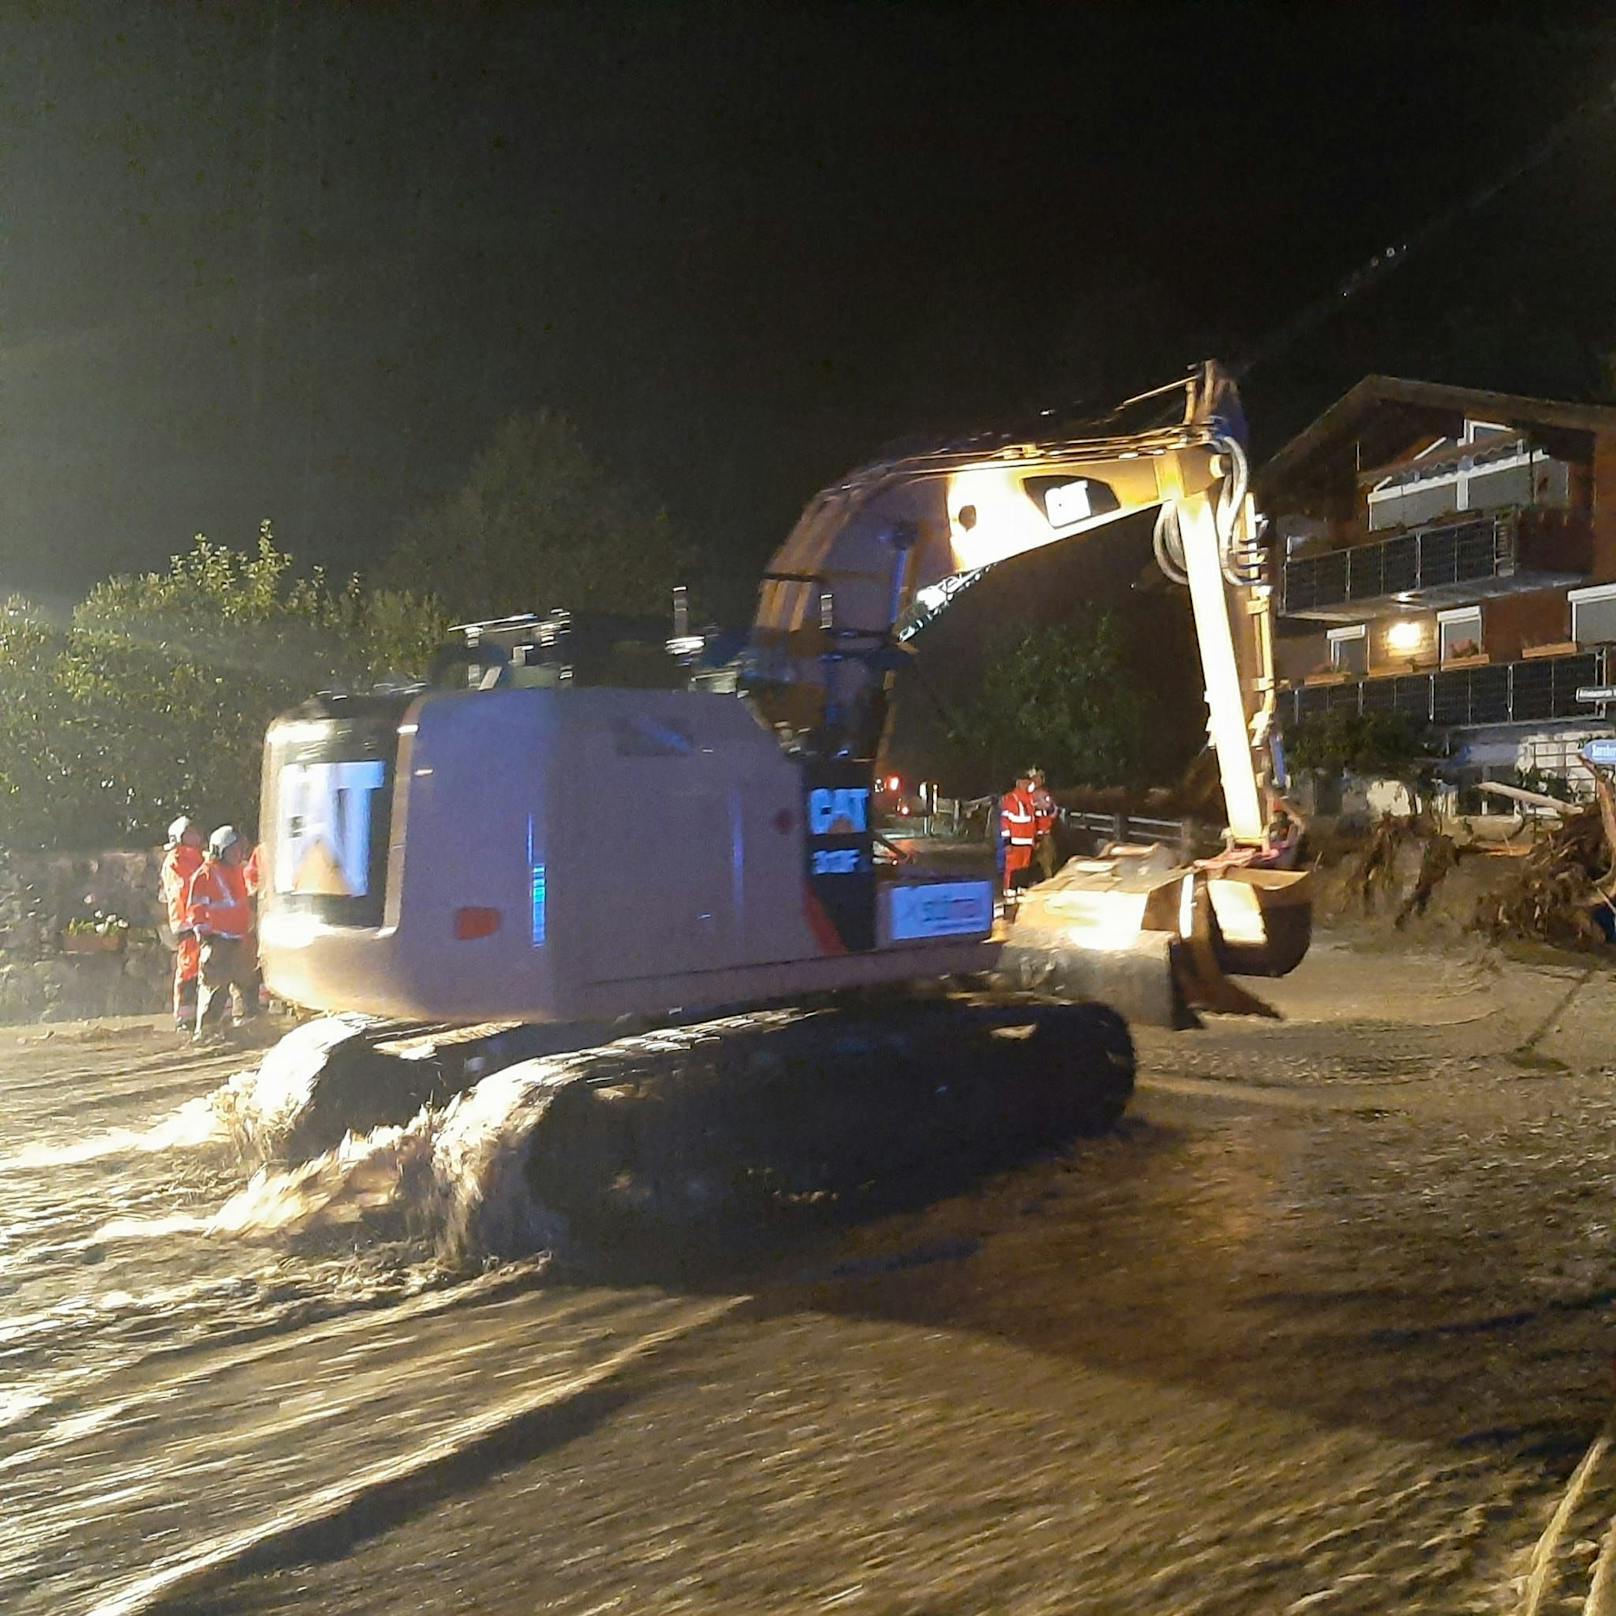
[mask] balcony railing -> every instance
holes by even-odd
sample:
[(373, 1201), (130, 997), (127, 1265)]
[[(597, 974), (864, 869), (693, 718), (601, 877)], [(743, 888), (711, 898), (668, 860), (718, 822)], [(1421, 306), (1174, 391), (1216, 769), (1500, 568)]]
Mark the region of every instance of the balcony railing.
[(1541, 587), (1556, 582), (1572, 582), (1587, 572), (1590, 529), (1581, 513), (1518, 509), (1480, 515), (1315, 556), (1287, 559), (1283, 571), (1283, 613), (1299, 616), (1351, 615), (1350, 608), (1392, 603), (1436, 604), (1471, 600), (1510, 587)]
[(1473, 726), (1531, 722), (1579, 717), (1595, 720), (1595, 709), (1575, 699), (1578, 687), (1605, 685), (1607, 668), (1616, 673), (1616, 648), (1608, 647), (1579, 654), (1424, 673), (1371, 677), (1334, 685), (1300, 686), (1281, 694), (1279, 710), (1281, 722), (1298, 723), (1339, 711), (1404, 713), (1416, 720), (1442, 726)]

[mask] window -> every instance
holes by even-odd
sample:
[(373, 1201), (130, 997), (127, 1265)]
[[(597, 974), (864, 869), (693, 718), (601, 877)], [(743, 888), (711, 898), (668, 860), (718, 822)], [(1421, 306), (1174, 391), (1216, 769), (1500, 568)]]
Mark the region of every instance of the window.
[(1471, 606), (1438, 613), (1440, 644), (1440, 661), (1445, 664), (1454, 659), (1478, 655), (1482, 649), (1481, 607)]
[(1450, 514), (1541, 504), (1562, 507), (1569, 503), (1569, 466), (1532, 447), (1527, 437), (1516, 427), (1469, 419), (1458, 437), (1437, 438), (1406, 463), (1379, 481), (1367, 493), (1370, 530), (1420, 526)]
[(1616, 584), (1605, 584), (1567, 592), (1571, 613), (1571, 637), (1580, 645), (1594, 645), (1616, 641)]
[(1367, 672), (1367, 641), (1366, 624), (1329, 630), (1330, 664), (1332, 671), (1362, 675)]

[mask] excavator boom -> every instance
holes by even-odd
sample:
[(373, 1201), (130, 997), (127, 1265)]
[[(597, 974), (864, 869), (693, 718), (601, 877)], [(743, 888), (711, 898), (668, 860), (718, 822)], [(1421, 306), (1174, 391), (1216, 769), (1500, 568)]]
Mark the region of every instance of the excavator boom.
[(1271, 596), (1246, 479), (1243, 422), (1233, 384), (1210, 362), (1185, 382), (1183, 420), (1143, 432), (967, 445), (876, 463), (817, 495), (772, 561), (763, 581), (747, 667), (748, 688), (772, 722), (802, 731), (809, 742), (868, 755), (879, 739), (895, 644), (942, 608), (959, 582), (1018, 554), (1085, 536), (1140, 512), (1159, 511), (1157, 553), (1166, 571), (1190, 589), (1209, 711), (1209, 732), (1218, 755), (1230, 829), (1243, 845), (1262, 842), (1273, 701)]

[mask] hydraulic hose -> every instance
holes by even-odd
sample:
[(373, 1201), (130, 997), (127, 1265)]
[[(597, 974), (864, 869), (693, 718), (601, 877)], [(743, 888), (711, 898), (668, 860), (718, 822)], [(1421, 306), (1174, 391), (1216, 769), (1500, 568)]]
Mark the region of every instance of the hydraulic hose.
[(1170, 581), (1180, 586), (1188, 586), (1188, 577), (1184, 567), (1182, 546), (1176, 507), (1171, 503), (1165, 503), (1158, 512), (1153, 537), (1154, 554), (1159, 568)]

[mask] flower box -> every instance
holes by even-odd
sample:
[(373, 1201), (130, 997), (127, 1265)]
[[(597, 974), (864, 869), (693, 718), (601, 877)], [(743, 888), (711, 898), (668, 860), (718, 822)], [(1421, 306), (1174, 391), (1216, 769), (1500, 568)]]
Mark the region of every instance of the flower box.
[(91, 932), (83, 933), (64, 933), (62, 937), (63, 953), (74, 954), (109, 953), (122, 952), (125, 947), (125, 934), (121, 931), (104, 934)]

